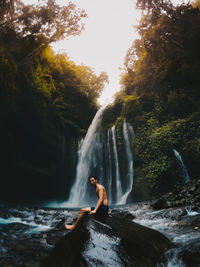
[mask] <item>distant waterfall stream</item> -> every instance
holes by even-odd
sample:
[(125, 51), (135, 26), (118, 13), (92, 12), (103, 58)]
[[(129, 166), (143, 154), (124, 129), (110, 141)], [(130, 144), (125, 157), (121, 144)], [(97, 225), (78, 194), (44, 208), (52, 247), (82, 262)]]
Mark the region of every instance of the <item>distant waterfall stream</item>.
[(180, 154), (177, 150), (173, 149), (174, 155), (175, 155), (179, 165), (181, 169), (181, 172), (184, 183), (187, 183), (191, 181), (191, 180), (189, 176), (188, 172), (184, 163)]
[[(116, 136), (115, 127), (114, 125), (111, 129), (112, 134), (113, 150), (113, 158), (115, 166), (115, 173), (116, 187), (116, 191), (115, 189), (116, 195), (116, 200), (119, 201), (122, 197), (123, 193), (122, 192), (122, 187), (120, 174), (119, 165), (118, 154), (116, 140)], [(108, 167), (111, 168), (111, 167), (112, 166)]]
[(69, 197), (66, 204), (69, 207), (79, 207), (87, 205), (94, 205), (97, 201), (95, 193), (88, 180), (89, 177), (95, 175), (97, 178), (99, 183), (105, 186), (108, 196), (110, 204), (125, 204), (128, 196), (132, 190), (133, 182), (133, 165), (132, 142), (135, 136), (134, 131), (130, 123), (127, 123), (124, 118), (122, 131), (123, 141), (123, 160), (126, 167), (126, 173), (122, 177), (120, 169), (120, 161), (119, 159), (115, 126), (109, 128), (107, 132), (103, 132), (101, 127), (103, 114), (105, 107), (101, 107), (97, 112), (90, 126), (84, 139), (80, 142), (78, 154), (78, 162), (76, 168), (76, 176), (71, 188)]
[(134, 173), (133, 166), (133, 156), (130, 141), (134, 139), (135, 135), (134, 131), (131, 125), (129, 125), (131, 124), (126, 122), (126, 119), (124, 119), (123, 126), (123, 131), (124, 143), (126, 152), (127, 166), (127, 185), (128, 185), (126, 193), (123, 196), (119, 204), (123, 204), (126, 203), (127, 198), (132, 189), (133, 183), (133, 177)]

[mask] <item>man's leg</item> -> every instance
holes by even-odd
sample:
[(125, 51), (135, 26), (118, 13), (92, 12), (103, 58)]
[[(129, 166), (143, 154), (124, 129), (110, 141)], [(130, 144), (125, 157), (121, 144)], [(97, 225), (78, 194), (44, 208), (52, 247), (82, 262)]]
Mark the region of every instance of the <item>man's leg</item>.
[(76, 221), (73, 225), (70, 225), (66, 224), (65, 227), (66, 229), (71, 230), (75, 228), (77, 224), (83, 216), (85, 213), (89, 213), (91, 210), (91, 208), (89, 207), (85, 207), (87, 208), (83, 208), (81, 209)]

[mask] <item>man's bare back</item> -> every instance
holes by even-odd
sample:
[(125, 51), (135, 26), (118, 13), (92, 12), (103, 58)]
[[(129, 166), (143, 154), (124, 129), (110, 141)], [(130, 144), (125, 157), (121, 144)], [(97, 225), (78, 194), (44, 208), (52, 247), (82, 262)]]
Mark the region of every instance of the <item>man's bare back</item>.
[(103, 197), (103, 199), (102, 203), (104, 206), (108, 206), (108, 201), (107, 194), (105, 189), (102, 185), (98, 184), (97, 183), (96, 189), (97, 195), (99, 199), (102, 193)]

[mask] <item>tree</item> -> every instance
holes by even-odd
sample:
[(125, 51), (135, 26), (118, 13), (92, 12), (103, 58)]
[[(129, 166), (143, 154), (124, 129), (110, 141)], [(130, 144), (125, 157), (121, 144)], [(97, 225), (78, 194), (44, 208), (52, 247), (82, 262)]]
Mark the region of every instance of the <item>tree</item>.
[(71, 1), (65, 6), (62, 7), (57, 4), (55, 0), (47, 0), (44, 5), (39, 4), (35, 5), (24, 5), (22, 1), (18, 0), (6, 1), (8, 0), (2, 0), (0, 7), (2, 7), (0, 14), (0, 32), (1, 30), (0, 38), (6, 40), (9, 36), (14, 34), (17, 38), (21, 38), (25, 40), (29, 39), (36, 44), (37, 44), (32, 51), (28, 53), (29, 54), (24, 57), (24, 61), (27, 57), (38, 54), (46, 47), (51, 43), (72, 35), (79, 35), (84, 28), (82, 21), (82, 19), (86, 17), (86, 14), (84, 10), (77, 9), (75, 5)]
[[(158, 9), (153, 5), (154, 11), (150, 12), (150, 11), (142, 18), (142, 22), (138, 27), (141, 37), (142, 38), (134, 42), (132, 46), (128, 51), (125, 61), (126, 71), (124, 75), (123, 74), (122, 84), (126, 89), (131, 88), (140, 95), (144, 93), (147, 93), (165, 96), (172, 90), (181, 91), (194, 96), (198, 94), (197, 86), (199, 83), (199, 70), (198, 66), (200, 58), (199, 49), (200, 41), (200, 12), (198, 8), (194, 8), (190, 5), (180, 5), (175, 8), (170, 4), (168, 8), (161, 10), (157, 13), (157, 18), (152, 20), (152, 14)], [(148, 24), (148, 27), (143, 26)]]
[(76, 72), (77, 77), (80, 81), (81, 82), (80, 87), (80, 91), (92, 100), (97, 101), (97, 99), (100, 95), (105, 85), (105, 83), (108, 83), (108, 77), (107, 73), (103, 72), (101, 72), (99, 76), (96, 75), (91, 67), (83, 65), (81, 65), (77, 67)]

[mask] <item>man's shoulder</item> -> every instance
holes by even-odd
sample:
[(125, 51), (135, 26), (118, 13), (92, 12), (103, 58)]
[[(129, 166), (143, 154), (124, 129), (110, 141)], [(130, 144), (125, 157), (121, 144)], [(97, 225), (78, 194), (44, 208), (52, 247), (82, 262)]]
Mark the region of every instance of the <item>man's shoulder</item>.
[(104, 186), (103, 186), (99, 184), (98, 185), (98, 189), (105, 189)]

